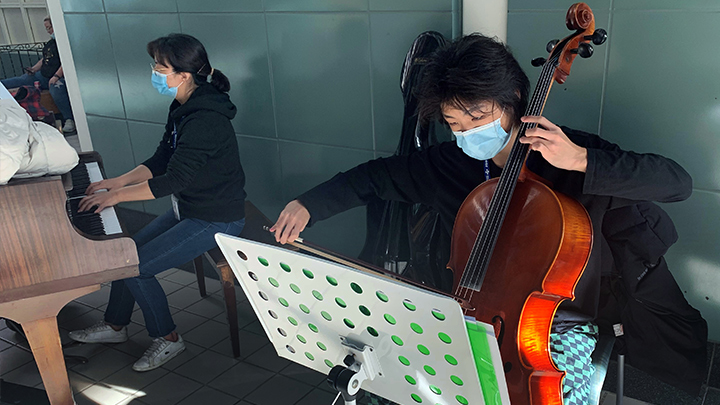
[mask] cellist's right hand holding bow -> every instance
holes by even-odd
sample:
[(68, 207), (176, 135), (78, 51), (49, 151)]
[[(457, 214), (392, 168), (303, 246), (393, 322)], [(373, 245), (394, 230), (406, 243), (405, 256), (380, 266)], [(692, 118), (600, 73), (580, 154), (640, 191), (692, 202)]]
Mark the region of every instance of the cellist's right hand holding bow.
[(282, 244), (294, 241), (298, 238), (300, 233), (305, 229), (310, 219), (310, 214), (306, 208), (301, 203), (295, 200), (289, 202), (279, 216), (277, 222), (269, 230), (274, 233), (276, 241)]

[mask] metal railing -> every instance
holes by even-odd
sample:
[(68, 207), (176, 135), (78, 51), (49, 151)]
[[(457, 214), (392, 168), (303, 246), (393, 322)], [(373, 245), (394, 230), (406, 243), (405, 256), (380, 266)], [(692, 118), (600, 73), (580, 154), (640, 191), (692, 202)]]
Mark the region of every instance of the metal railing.
[(9, 45), (0, 45), (0, 80), (7, 78), (19, 76), (25, 74), (24, 67), (34, 66), (42, 57), (42, 51), (44, 43), (40, 42), (38, 43), (17, 44)]

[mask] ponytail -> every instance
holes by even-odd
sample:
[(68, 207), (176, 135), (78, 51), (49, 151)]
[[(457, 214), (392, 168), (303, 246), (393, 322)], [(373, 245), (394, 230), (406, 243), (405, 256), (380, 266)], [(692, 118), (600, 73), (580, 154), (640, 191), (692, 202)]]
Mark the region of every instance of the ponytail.
[(212, 73), (207, 77), (212, 85), (219, 91), (226, 93), (230, 90), (230, 80), (218, 69), (212, 69)]

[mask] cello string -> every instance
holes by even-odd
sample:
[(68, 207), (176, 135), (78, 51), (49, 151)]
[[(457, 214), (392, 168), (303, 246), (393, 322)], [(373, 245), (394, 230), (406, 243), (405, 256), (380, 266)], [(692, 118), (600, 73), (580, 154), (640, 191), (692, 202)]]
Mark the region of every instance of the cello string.
[[(524, 162), (524, 157), (529, 149), (528, 145), (519, 143), (519, 137), (531, 126), (523, 122), (518, 130), (518, 135), (508, 160), (509, 164), (500, 179), (497, 186), (501, 190), (496, 190), (499, 203), (494, 207), (492, 203), (479, 235), (473, 248), (467, 265), (460, 282), (457, 290), (464, 290), (462, 298), (467, 298), (468, 289), (471, 297), (476, 290), (486, 271), (487, 263), (490, 257), (488, 252), (491, 252), (500, 229), (500, 225), (507, 211), (507, 206), (514, 190), (514, 185)], [(544, 67), (539, 80), (539, 84), (533, 94), (525, 115), (537, 115), (545, 102), (555, 69), (554, 63), (557, 58), (552, 58)], [(495, 233), (494, 238), (489, 238), (488, 234)], [(482, 266), (478, 266), (478, 262), (484, 262)]]
[[(488, 233), (499, 232), (499, 224), (504, 218), (505, 210), (498, 210), (497, 208), (507, 204), (514, 188), (512, 183), (508, 186), (509, 179), (515, 182), (524, 161), (521, 157), (527, 152), (527, 145), (519, 144), (519, 135), (523, 134), (529, 125), (523, 123), (519, 129), (517, 138), (508, 160), (509, 164), (506, 169), (497, 186), (501, 190), (496, 190), (499, 204), (495, 205), (491, 204), (485, 220), (486, 225), (481, 228), (481, 233), (476, 240), (482, 243), (475, 243), (466, 269), (471, 270), (465, 272), (461, 282), (464, 285), (475, 287), (487, 266), (478, 266), (479, 261), (489, 261), (488, 252), (494, 245), (486, 242), (495, 238), (489, 238)], [(541, 74), (540, 80), (527, 111), (526, 115), (530, 115), (541, 109), (547, 94), (547, 89), (554, 71), (553, 61), (551, 58), (551, 63), (546, 63)], [(469, 288), (474, 292), (474, 288)]]
[[(524, 165), (525, 157), (529, 149), (529, 145), (519, 143), (520, 136), (526, 129), (536, 125), (523, 123), (519, 129), (515, 147), (513, 148), (505, 170), (498, 185), (501, 189), (498, 195), (500, 209), (488, 214), (489, 225), (488, 229), (496, 233), (495, 238), (487, 238), (477, 253), (481, 253), (473, 262), (484, 261), (481, 266), (474, 265), (474, 271), (471, 275), (472, 286), (479, 287), (486, 271), (488, 262), (505, 215), (516, 184), (519, 173)], [(556, 58), (551, 58), (550, 63), (544, 66), (549, 69), (544, 69), (526, 115), (538, 115), (542, 109), (554, 76)], [(486, 232), (483, 236), (488, 236)], [(478, 291), (474, 287), (473, 291)]]
[[(474, 272), (470, 273), (470, 280), (473, 287), (479, 287), (486, 272), (493, 249), (501, 228), (511, 198), (514, 191), (518, 176), (524, 161), (524, 156), (527, 152), (528, 146), (517, 141), (515, 146), (511, 152), (511, 156), (505, 169), (504, 175), (497, 186), (501, 189), (498, 192), (496, 209), (489, 213), (486, 221), (489, 221), (483, 236), (485, 237), (484, 241), (477, 252), (478, 256), (475, 256), (474, 265)], [(528, 114), (533, 114), (543, 102), (542, 91), (538, 91), (534, 95)], [(547, 87), (550, 70), (546, 70), (541, 79), (538, 88), (543, 90)], [(517, 138), (527, 129), (528, 125), (526, 124), (520, 126)], [(476, 265), (479, 261), (482, 265)]]
[[(521, 156), (517, 156), (523, 154), (522, 143), (511, 150), (511, 156), (509, 160), (510, 165), (506, 167), (505, 176), (501, 176), (499, 185), (500, 189), (498, 196), (501, 201), (508, 198), (508, 193), (503, 194), (503, 190), (507, 190), (509, 181), (516, 181), (513, 178), (515, 174), (515, 167), (520, 165), (513, 166), (513, 162), (519, 161)], [(543, 102), (539, 96), (540, 92), (536, 92), (534, 95), (528, 112), (536, 110), (539, 104)], [(488, 216), (490, 221), (489, 224), (497, 224), (498, 219), (497, 210), (493, 210)], [(546, 68), (540, 80), (541, 85), (545, 84), (551, 71)], [(527, 126), (527, 124), (523, 123), (518, 131), (521, 135)], [(493, 230), (492, 226), (485, 230)], [(516, 139), (516, 144), (520, 144), (519, 143)]]
[[(503, 191), (507, 189), (508, 178), (513, 177), (514, 172), (517, 165), (513, 166), (512, 163), (520, 159), (516, 156), (523, 153), (518, 151), (523, 148), (514, 147), (511, 151), (511, 156), (508, 161), (512, 164), (506, 167), (505, 176), (501, 176), (498, 186), (500, 190), (496, 192), (501, 203), (508, 199), (508, 193)], [(496, 228), (499, 217), (496, 206), (491, 205), (485, 220), (490, 226), (483, 227), (481, 236), (486, 237), (488, 232)], [(541, 101), (538, 96), (538, 92), (536, 92), (533, 97), (531, 104), (527, 111), (531, 112), (536, 109), (538, 105)], [(475, 254), (471, 257), (474, 266), (483, 256), (477, 254), (479, 250), (475, 249)], [(547, 77), (549, 74), (549, 70), (545, 69), (541, 78), (541, 84), (545, 84)], [(473, 272), (467, 272), (468, 276), (465, 280), (477, 278), (474, 270)], [(526, 125), (523, 122), (517, 134), (522, 134)], [(487, 240), (487, 238), (479, 238), (479, 240)], [(480, 250), (486, 251), (486, 247)], [(520, 143), (516, 139), (516, 144)], [(477, 266), (472, 269), (476, 270)], [(476, 248), (482, 246), (474, 246)], [(542, 86), (538, 86), (540, 89)]]
[[(498, 225), (504, 218), (505, 210), (491, 212), (488, 219), (486, 219), (487, 223), (485, 231), (481, 233), (480, 238), (486, 242), (478, 244), (474, 250), (474, 253), (467, 267), (469, 269), (461, 286), (467, 289), (461, 294), (468, 300), (468, 291), (470, 294), (469, 299), (471, 299), (475, 291), (479, 291), (479, 288), (484, 277), (482, 270), (486, 270), (490, 255), (494, 247), (494, 240), (487, 235), (489, 234), (496, 239), (500, 229)], [(499, 192), (498, 197), (499, 206), (501, 205), (509, 198)], [(508, 190), (508, 196), (512, 190)], [(511, 167), (508, 171), (512, 171)], [(503, 188), (506, 186), (498, 186)], [(494, 231), (495, 235), (491, 235)], [(490, 243), (486, 243), (489, 239)], [(483, 265), (478, 265), (479, 262)]]
[[(471, 296), (478, 281), (483, 272), (484, 266), (477, 266), (478, 262), (488, 260), (488, 252), (491, 248), (486, 241), (494, 239), (488, 237), (488, 233), (499, 232), (498, 224), (504, 217), (504, 210), (496, 209), (507, 203), (507, 201), (512, 194), (512, 190), (508, 190), (508, 183), (507, 179), (513, 178), (518, 165), (513, 163), (519, 160), (521, 169), (523, 159), (518, 158), (518, 154), (522, 155), (527, 151), (521, 146), (527, 146), (521, 143), (519, 148), (518, 136), (523, 133), (527, 126), (524, 122), (518, 130), (518, 135), (514, 146), (511, 151), (511, 155), (508, 161), (512, 164), (506, 167), (505, 176), (501, 176), (496, 191), (498, 195), (499, 204), (495, 205), (491, 204), (483, 226), (481, 232), (476, 241), (485, 241), (485, 243), (476, 243), (473, 247), (468, 265), (461, 280), (461, 286), (468, 285), (468, 281), (471, 281), (470, 286)], [(533, 95), (530, 105), (527, 110), (526, 115), (530, 115), (541, 106), (544, 101), (544, 97), (541, 97), (542, 92), (536, 90)], [(545, 64), (537, 89), (547, 88), (548, 83), (548, 79), (554, 69), (549, 69), (550, 64)]]

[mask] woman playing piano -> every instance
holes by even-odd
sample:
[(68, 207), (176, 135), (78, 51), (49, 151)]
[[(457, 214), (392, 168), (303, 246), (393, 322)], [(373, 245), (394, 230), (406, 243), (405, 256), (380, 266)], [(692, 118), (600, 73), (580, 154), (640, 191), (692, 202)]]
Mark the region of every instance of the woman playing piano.
[(151, 82), (157, 91), (174, 99), (170, 106), (164, 135), (154, 155), (131, 171), (123, 175), (91, 184), (80, 204), (80, 211), (92, 210), (96, 212), (121, 202), (147, 200), (171, 195), (173, 208), (157, 218), (132, 237), (138, 248), (139, 276), (113, 282), (104, 320), (83, 330), (70, 332), (70, 337), (77, 341), (89, 343), (118, 343), (128, 339), (127, 329), (135, 302), (141, 308), (149, 335), (155, 340), (132, 368), (137, 371), (147, 371), (159, 367), (183, 351), (185, 347), (171, 316), (166, 296), (155, 276), (159, 273), (187, 262), (215, 246), (214, 234), (218, 232), (239, 235), (244, 225), (245, 176), (240, 162), (238, 147), (231, 120), (237, 112), (227, 93), (230, 87), (227, 77), (211, 66), (204, 46), (191, 35), (172, 34), (152, 41), (146, 47), (153, 60)]

